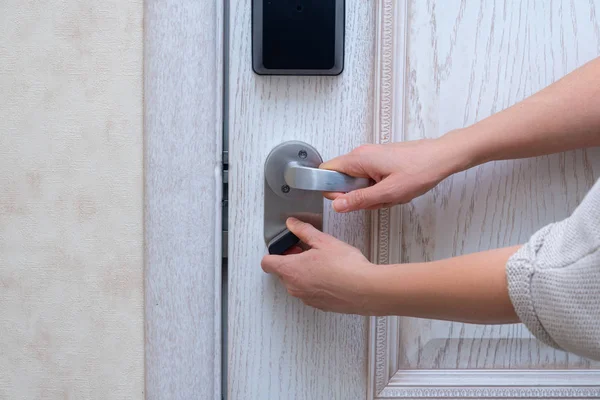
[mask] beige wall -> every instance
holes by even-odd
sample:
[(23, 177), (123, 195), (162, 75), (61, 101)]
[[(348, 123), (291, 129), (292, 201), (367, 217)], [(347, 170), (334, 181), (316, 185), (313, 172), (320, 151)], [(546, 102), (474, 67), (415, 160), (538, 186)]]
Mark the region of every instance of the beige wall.
[(144, 389), (143, 270), (143, 198), (142, 53), (143, 2), (111, 0), (97, 2), (78, 0), (47, 1), (33, 0), (2, 0), (0, 4), (0, 399), (65, 398), (142, 398)]

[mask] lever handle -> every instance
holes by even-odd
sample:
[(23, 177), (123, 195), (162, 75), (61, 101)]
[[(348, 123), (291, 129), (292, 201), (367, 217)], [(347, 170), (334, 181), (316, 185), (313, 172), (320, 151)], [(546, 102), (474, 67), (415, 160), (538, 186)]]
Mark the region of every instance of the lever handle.
[(342, 173), (318, 168), (322, 162), (322, 158), (315, 148), (306, 143), (298, 141), (288, 141), (281, 144), (272, 149), (265, 161), (264, 176), (264, 222), (263, 229), (264, 237), (269, 253), (274, 254), (282, 254), (288, 249), (298, 243), (299, 239), (288, 230), (286, 226), (287, 217), (295, 217), (308, 222), (316, 226), (322, 226), (323, 206), (323, 195), (319, 192), (348, 192), (361, 188), (368, 187), (371, 183), (369, 179), (352, 177)]
[(370, 186), (370, 180), (366, 178), (357, 178), (339, 172), (304, 166), (296, 162), (290, 162), (285, 166), (284, 176), (285, 182), (292, 188), (315, 191), (328, 192), (349, 192), (358, 189)]

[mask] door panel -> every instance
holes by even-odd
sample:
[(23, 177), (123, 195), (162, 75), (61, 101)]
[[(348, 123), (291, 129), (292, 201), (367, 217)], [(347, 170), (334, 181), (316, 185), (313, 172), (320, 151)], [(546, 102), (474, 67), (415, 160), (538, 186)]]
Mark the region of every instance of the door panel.
[[(367, 326), (365, 318), (324, 313), (308, 307), (288, 295), (285, 289), (275, 277), (264, 274), (260, 267), (261, 259), (266, 252), (263, 236), (263, 172), (265, 159), (272, 148), (286, 140), (302, 140), (314, 146), (325, 159), (342, 154), (363, 143), (371, 141), (372, 129), (373, 64), (374, 48), (374, 3), (355, 0), (347, 0), (345, 71), (338, 77), (271, 77), (254, 75), (251, 66), (251, 1), (234, 0), (230, 6), (229, 116), (230, 198), (229, 233), (228, 399), (288, 399), (356, 398), (366, 392), (366, 360)], [(368, 236), (366, 212), (342, 216), (333, 214), (326, 203), (325, 231), (366, 251)]]
[[(590, 17), (600, 2), (521, 2), (499, 1), (475, 3), (452, 1), (426, 3), (413, 1), (409, 5), (407, 46), (406, 97), (404, 140), (437, 137), (454, 128), (469, 125), (509, 106), (548, 85), (599, 54), (598, 20)], [(490, 163), (450, 177), (429, 193), (402, 207), (401, 245), (403, 262), (420, 262), (522, 243), (543, 225), (568, 217), (600, 174), (600, 148), (523, 160)], [(534, 339), (523, 325), (485, 326), (403, 318), (400, 323), (399, 368), (590, 368), (593, 362), (547, 347)]]
[[(376, 94), (376, 141), (382, 143), (440, 136), (449, 130), (470, 124), (511, 105), (552, 82), (600, 53), (598, 24), (594, 16), (599, 3), (561, 2), (433, 2), (380, 0), (377, 22)], [(534, 339), (522, 325), (484, 326), (392, 317), (375, 317), (370, 320), (368, 398), (382, 399), (399, 398), (598, 398), (600, 394), (600, 365), (544, 346)], [(375, 259), (380, 263), (417, 262), (438, 259), (522, 242), (544, 225), (568, 216), (585, 194), (600, 172), (600, 150), (594, 149), (517, 161), (490, 163), (449, 178), (432, 191), (406, 205), (378, 212), (372, 235)]]

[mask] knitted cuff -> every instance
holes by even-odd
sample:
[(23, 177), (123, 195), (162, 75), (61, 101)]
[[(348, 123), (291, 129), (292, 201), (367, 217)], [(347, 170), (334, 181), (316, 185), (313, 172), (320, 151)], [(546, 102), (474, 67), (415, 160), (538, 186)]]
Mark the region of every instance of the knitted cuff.
[(513, 306), (517, 315), (531, 333), (538, 339), (555, 348), (562, 349), (550, 336), (541, 323), (538, 317), (533, 300), (531, 284), (536, 270), (535, 264), (538, 251), (542, 247), (545, 238), (551, 228), (552, 224), (543, 228), (538, 232), (508, 260), (506, 267), (506, 271), (509, 295)]

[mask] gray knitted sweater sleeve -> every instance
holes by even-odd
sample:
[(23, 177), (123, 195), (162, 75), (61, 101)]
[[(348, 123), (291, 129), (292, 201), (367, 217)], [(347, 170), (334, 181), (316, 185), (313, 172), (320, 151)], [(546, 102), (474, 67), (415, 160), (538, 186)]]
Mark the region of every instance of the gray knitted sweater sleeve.
[(519, 318), (538, 339), (554, 347), (596, 360), (600, 360), (600, 181), (599, 179), (570, 218), (548, 225), (533, 235), (530, 240), (509, 259), (506, 268), (509, 293), (512, 303)]

